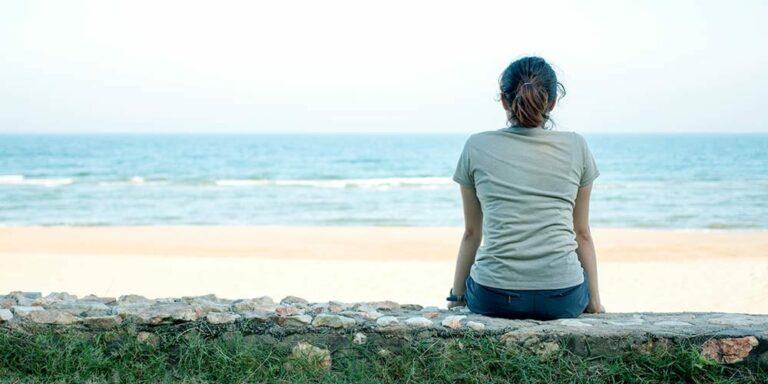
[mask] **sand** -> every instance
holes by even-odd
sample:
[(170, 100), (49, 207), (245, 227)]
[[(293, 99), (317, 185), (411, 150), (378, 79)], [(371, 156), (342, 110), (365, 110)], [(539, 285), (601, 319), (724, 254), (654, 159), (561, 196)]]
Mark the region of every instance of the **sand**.
[[(82, 296), (91, 293), (107, 297), (135, 292), (152, 298), (214, 293), (221, 297), (238, 298), (268, 295), (278, 300), (287, 295), (297, 295), (313, 301), (339, 300), (344, 301), (394, 300), (403, 303), (444, 306), (444, 299), (451, 284), (461, 228), (368, 227), (251, 227), (160, 226), (152, 227), (0, 227), (0, 293), (18, 290), (49, 292), (65, 291)], [(715, 311), (768, 314), (768, 231), (685, 231), (630, 229), (594, 229), (603, 302), (607, 310), (613, 312), (648, 312)]]

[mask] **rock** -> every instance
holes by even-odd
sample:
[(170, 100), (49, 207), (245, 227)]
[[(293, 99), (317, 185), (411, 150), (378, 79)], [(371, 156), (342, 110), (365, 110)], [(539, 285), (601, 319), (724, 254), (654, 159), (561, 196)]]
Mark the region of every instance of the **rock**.
[(423, 309), (423, 306), (416, 304), (402, 304), (401, 306), (400, 304), (400, 309), (412, 311), (413, 310), (419, 310)]
[(194, 321), (203, 315), (200, 307), (178, 302), (172, 303), (156, 303), (150, 306), (141, 306), (133, 308), (126, 308), (122, 305), (117, 314), (124, 318), (129, 316), (137, 318), (137, 323), (142, 324), (149, 324), (154, 325), (181, 322)]
[(2, 308), (4, 309), (0, 309), (0, 322), (10, 321), (13, 317), (13, 316), (12, 312), (8, 309)]
[(293, 315), (285, 317), (278, 317), (277, 320), (278, 325), (285, 327), (303, 327), (307, 325), (311, 324), (313, 319), (312, 316), (308, 315), (300, 314), (302, 315)]
[(65, 325), (72, 324), (78, 321), (78, 317), (66, 312), (51, 309), (53, 310), (32, 311), (25, 317), (32, 322), (42, 324), (50, 324)]
[(163, 298), (157, 298), (155, 299), (155, 303), (170, 304), (180, 302), (183, 300), (171, 297), (165, 297)]
[(32, 292), (12, 291), (5, 297), (15, 299), (16, 305), (21, 306), (33, 306), (33, 302), (37, 299), (40, 299), (42, 296), (40, 292)]
[(0, 297), (0, 308), (10, 309), (12, 307), (17, 305), (16, 299), (11, 297)]
[(351, 308), (350, 304), (344, 302), (338, 301), (330, 301), (328, 302), (330, 310), (335, 313), (339, 313), (345, 310), (350, 310)]
[(37, 299), (42, 297), (42, 296), (41, 292), (33, 292), (15, 291), (11, 291), (7, 296), (18, 298), (22, 297), (27, 298), (32, 300)]
[(367, 341), (367, 337), (364, 333), (360, 332), (357, 332), (354, 336), (352, 341), (354, 344), (361, 345), (366, 343)]
[(14, 306), (13, 305), (12, 310), (15, 315), (16, 316), (20, 318), (25, 318), (32, 312), (39, 311), (43, 311), (44, 309), (43, 307), (37, 306)]
[(155, 334), (148, 332), (142, 332), (144, 331), (137, 333), (137, 340), (141, 343), (153, 346), (153, 347), (157, 347), (159, 344), (159, 337)]
[(90, 295), (85, 296), (78, 301), (83, 302), (98, 302), (107, 305), (113, 305), (117, 304), (117, 300), (113, 297), (100, 297), (92, 294), (88, 294)]
[(258, 298), (246, 299), (235, 300), (232, 304), (232, 308), (238, 312), (255, 311), (275, 311), (277, 305), (273, 301), (271, 297), (263, 296)]
[(740, 326), (748, 326), (759, 325), (757, 326), (768, 324), (768, 320), (763, 317), (753, 316), (747, 315), (725, 314), (708, 320), (708, 323), (719, 325)]
[(337, 303), (328, 302), (330, 303), (316, 303), (311, 305), (310, 308), (314, 314), (328, 313), (339, 313), (346, 309), (341, 305)]
[(466, 324), (466, 326), (476, 331), (481, 331), (485, 329), (485, 324), (478, 322), (472, 321), (468, 321)]
[(300, 297), (294, 296), (289, 296), (291, 295), (284, 297), (280, 302), (280, 304), (292, 305), (296, 305), (296, 304), (304, 306), (310, 305), (308, 301)]
[(410, 327), (415, 328), (428, 328), (434, 325), (433, 321), (427, 318), (420, 316), (416, 317), (412, 317), (405, 320), (405, 324)]
[(326, 349), (320, 348), (306, 342), (300, 342), (292, 348), (292, 352), (284, 366), (287, 370), (291, 370), (299, 366), (308, 365), (312, 367), (329, 370), (332, 364), (332, 360), (330, 351)]
[(711, 339), (705, 342), (702, 346), (702, 355), (707, 358), (714, 360), (720, 363), (732, 364), (743, 361), (758, 344), (757, 338), (753, 336), (745, 336), (747, 337), (731, 338)]
[(186, 304), (191, 304), (196, 301), (201, 300), (217, 303), (219, 303), (219, 299), (215, 294), (211, 293), (209, 294), (194, 296), (183, 296), (181, 297), (181, 301), (188, 303)]
[(587, 323), (579, 320), (573, 319), (563, 319), (559, 321), (561, 325), (572, 327), (592, 327), (592, 324)]
[(199, 306), (204, 314), (207, 314), (213, 312), (230, 312), (232, 309), (231, 305), (225, 303), (221, 303), (207, 299), (203, 298), (195, 298), (187, 301), (188, 304), (193, 305)]
[(465, 319), (468, 316), (462, 315), (454, 315), (452, 316), (448, 316), (440, 323), (444, 326), (453, 329), (459, 329), (461, 326), (461, 320)]
[(387, 327), (399, 325), (399, 321), (396, 317), (392, 316), (385, 316), (381, 317), (376, 320), (376, 324), (380, 327)]
[(261, 311), (247, 311), (239, 313), (243, 319), (262, 323), (267, 322), (272, 320), (272, 318), (276, 316), (273, 312)]
[(241, 316), (237, 314), (233, 313), (217, 312), (211, 312), (206, 315), (206, 319), (209, 323), (214, 324), (225, 324), (232, 323), (241, 318)]
[(685, 327), (692, 326), (692, 324), (687, 322), (679, 321), (661, 321), (653, 323), (654, 326), (671, 327)]
[(312, 322), (312, 326), (321, 326), (335, 328), (348, 328), (354, 326), (357, 322), (352, 318), (344, 316), (328, 314), (320, 314), (316, 316)]
[(438, 307), (432, 306), (421, 308), (422, 316), (428, 319), (433, 319), (439, 316), (440, 314), (440, 310)]
[(117, 303), (118, 305), (127, 304), (152, 304), (156, 302), (155, 300), (152, 300), (140, 295), (130, 294), (128, 295), (123, 295), (118, 297)]
[(369, 303), (357, 303), (352, 306), (351, 310), (362, 312), (374, 312), (378, 311), (376, 306)]
[(54, 302), (48, 305), (48, 309), (56, 309), (77, 316), (106, 316), (111, 314), (112, 310), (111, 308), (104, 304), (99, 302), (81, 302), (61, 301), (59, 302)]
[(361, 317), (367, 320), (376, 320), (381, 317), (384, 316), (383, 314), (375, 310), (373, 311), (358, 312)]
[(374, 306), (377, 310), (388, 310), (386, 311), (399, 309), (402, 307), (396, 302), (387, 300), (385, 301), (372, 302), (368, 304), (370, 304)]
[(344, 310), (339, 313), (339, 315), (350, 317), (361, 317), (361, 312), (359, 312), (351, 310)]
[(275, 311), (278, 316), (286, 316), (299, 315), (304, 313), (304, 310), (300, 308), (288, 305), (279, 305), (276, 309)]
[(78, 299), (77, 295), (66, 293), (68, 292), (52, 292), (45, 296), (45, 298), (50, 300), (53, 301), (75, 301)]
[(103, 330), (112, 329), (118, 327), (122, 322), (122, 317), (115, 315), (110, 315), (108, 316), (100, 316), (88, 317), (81, 319), (81, 322), (89, 328), (99, 330)]
[(620, 320), (607, 320), (606, 322), (609, 324), (619, 326), (630, 326), (641, 325), (646, 321), (639, 316), (640, 315), (634, 315), (632, 319)]
[(111, 307), (111, 315), (120, 315), (124, 317), (126, 316), (135, 314), (141, 311), (149, 308), (152, 304), (144, 303), (139, 303), (135, 304), (121, 304)]

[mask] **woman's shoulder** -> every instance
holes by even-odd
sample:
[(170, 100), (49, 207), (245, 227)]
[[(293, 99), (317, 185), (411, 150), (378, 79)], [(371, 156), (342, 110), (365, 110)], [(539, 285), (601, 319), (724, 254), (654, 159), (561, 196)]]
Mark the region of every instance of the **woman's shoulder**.
[(563, 140), (571, 142), (574, 145), (581, 148), (586, 146), (586, 139), (579, 133), (575, 131), (557, 130), (548, 130), (548, 135), (552, 137), (559, 138)]
[(524, 134), (526, 135), (520, 135), (510, 132), (504, 128), (493, 129), (476, 132), (469, 135), (466, 140), (466, 145), (476, 145), (488, 140), (498, 140), (499, 137), (512, 137), (524, 136), (542, 138), (548, 138), (553, 140), (566, 141), (570, 142), (577, 146), (582, 147), (586, 146), (586, 140), (582, 135), (575, 131), (555, 130), (549, 129), (538, 132), (534, 135)]

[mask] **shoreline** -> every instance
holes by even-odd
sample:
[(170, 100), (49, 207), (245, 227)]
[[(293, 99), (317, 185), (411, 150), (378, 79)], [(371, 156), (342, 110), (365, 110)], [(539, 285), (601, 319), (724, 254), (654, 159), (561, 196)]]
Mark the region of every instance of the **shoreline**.
[[(255, 226), (249, 227), (160, 226), (152, 227), (0, 227), (0, 295), (15, 290), (49, 292), (64, 291), (78, 295), (118, 296), (125, 294), (139, 294), (151, 298), (212, 294), (227, 298), (246, 298), (267, 295), (278, 301), (283, 297), (293, 295), (317, 302), (336, 300), (348, 302), (390, 300), (398, 302), (444, 307), (448, 289), (452, 284), (457, 252), (463, 229), (459, 227), (341, 227)], [(764, 297), (768, 287), (768, 232), (680, 232), (659, 230), (594, 228), (593, 233), (597, 250), (600, 289), (603, 302), (609, 312), (725, 312), (768, 314), (768, 302)]]
[[(182, 226), (101, 226), (85, 227), (63, 226), (22, 226), (0, 227), (0, 254), (117, 255), (136, 255), (176, 257), (225, 256), (271, 258), (316, 258), (340, 260), (411, 260), (434, 261), (455, 260), (463, 231), (462, 227), (338, 226), (202, 226), (186, 225)], [(635, 228), (593, 228), (592, 232), (599, 260), (629, 261), (742, 258), (768, 258), (768, 231), (744, 231), (722, 230), (690, 231)]]

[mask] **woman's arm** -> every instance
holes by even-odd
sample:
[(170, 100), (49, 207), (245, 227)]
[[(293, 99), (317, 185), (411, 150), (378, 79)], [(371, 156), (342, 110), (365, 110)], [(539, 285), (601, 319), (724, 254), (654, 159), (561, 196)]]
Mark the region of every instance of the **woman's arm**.
[(592, 185), (591, 183), (578, 189), (574, 211), (574, 229), (578, 246), (577, 253), (579, 260), (587, 275), (590, 299), (586, 312), (593, 313), (601, 313), (606, 311), (601, 303), (599, 291), (595, 249), (590, 230), (589, 223), (589, 203)]
[[(457, 295), (464, 294), (465, 288), (465, 281), (469, 273), (471, 266), (474, 262), (476, 253), (480, 245), (482, 238), (482, 212), (480, 203), (476, 195), (476, 190), (468, 186), (460, 185), (463, 205), (465, 228), (459, 249), (453, 285), (453, 293)], [(464, 305), (464, 302), (451, 302), (448, 307), (460, 305)]]

